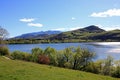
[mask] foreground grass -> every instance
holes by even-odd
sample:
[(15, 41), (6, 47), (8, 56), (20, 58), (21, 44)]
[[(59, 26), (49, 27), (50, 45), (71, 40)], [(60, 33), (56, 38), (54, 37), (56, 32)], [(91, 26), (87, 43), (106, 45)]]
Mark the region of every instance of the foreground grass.
[(27, 62), (16, 60), (10, 60), (4, 57), (0, 57), (0, 80), (120, 80), (120, 79), (114, 78), (107, 76), (98, 75), (90, 73), (79, 71), (74, 70), (66, 69), (55, 67), (44, 65), (37, 64), (35, 63)]

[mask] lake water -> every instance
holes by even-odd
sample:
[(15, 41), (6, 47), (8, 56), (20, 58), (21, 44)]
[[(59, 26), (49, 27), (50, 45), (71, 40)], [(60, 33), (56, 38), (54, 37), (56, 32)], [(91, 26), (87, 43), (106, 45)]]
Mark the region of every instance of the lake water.
[(120, 42), (89, 42), (87, 43), (58, 43), (44, 44), (14, 44), (8, 45), (8, 49), (9, 48), (11, 52), (17, 50), (21, 51), (28, 52), (30, 53), (32, 48), (39, 47), (43, 49), (44, 49), (49, 46), (58, 50), (62, 50), (67, 47), (74, 46), (75, 47), (80, 46), (81, 48), (85, 48), (91, 51), (96, 53), (97, 54), (96, 59), (104, 59), (109, 55), (110, 55), (116, 60), (120, 60)]

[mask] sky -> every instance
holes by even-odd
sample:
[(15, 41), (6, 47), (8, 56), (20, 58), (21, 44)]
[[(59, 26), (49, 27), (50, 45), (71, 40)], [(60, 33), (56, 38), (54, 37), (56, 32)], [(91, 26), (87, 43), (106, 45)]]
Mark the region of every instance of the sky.
[(103, 29), (107, 30), (120, 29), (120, 0), (0, 0), (0, 26), (8, 31), (10, 35), (10, 37), (12, 37), (27, 33), (43, 31), (51, 30), (55, 30), (66, 31), (73, 30), (89, 26), (90, 25), (96, 25)]

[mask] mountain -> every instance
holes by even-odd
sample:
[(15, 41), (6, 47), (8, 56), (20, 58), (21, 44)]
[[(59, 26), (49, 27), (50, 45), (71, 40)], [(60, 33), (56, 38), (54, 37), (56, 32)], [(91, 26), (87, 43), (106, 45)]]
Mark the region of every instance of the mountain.
[(78, 29), (81, 31), (82, 30), (85, 32), (94, 32), (92, 33), (97, 32), (102, 32), (106, 31), (102, 29), (97, 26), (93, 25), (86, 27), (82, 29)]
[(16, 36), (15, 39), (28, 39), (32, 38), (37, 39), (39, 38), (42, 39), (51, 35), (53, 35), (61, 33), (61, 31), (42, 31), (40, 32), (36, 32), (23, 34), (19, 36)]
[(79, 29), (72, 31), (64, 32), (56, 35), (50, 38), (50, 40), (57, 40), (61, 42), (61, 41), (64, 42), (81, 42), (96, 41), (120, 41), (120, 30), (118, 29), (109, 31), (105, 31), (105, 30), (100, 28), (97, 26), (92, 25), (81, 29)]
[(83, 28), (71, 31), (61, 33), (50, 38), (51, 40), (55, 40), (53, 39), (58, 40), (74, 40), (72, 39), (77, 40), (86, 40), (88, 37), (93, 35), (94, 34), (102, 33), (103, 32), (107, 32), (105, 30), (98, 27), (99, 26), (92, 25), (84, 28)]
[(111, 30), (113, 31), (108, 31), (101, 33), (95, 34), (88, 37), (90, 39), (94, 41), (94, 40), (107, 41), (120, 41), (120, 30)]
[(93, 25), (80, 29), (72, 31), (70, 32), (78, 32), (83, 33), (85, 32), (94, 33), (102, 32), (106, 31), (102, 29), (97, 26)]
[[(48, 43), (63, 42), (88, 42), (92, 41), (93, 42), (97, 41), (95, 42), (104, 41), (120, 41), (120, 30), (116, 29), (118, 30), (105, 31), (105, 30), (98, 27), (99, 26), (92, 25), (84, 28), (83, 28), (71, 31), (64, 32), (56, 31), (49, 31), (32, 33), (24, 34), (20, 36), (18, 36), (8, 41), (8, 43), (26, 43), (26, 42), (29, 43)], [(22, 39), (22, 41), (20, 42), (19, 38), (20, 39)], [(27, 40), (28, 39), (30, 40)]]

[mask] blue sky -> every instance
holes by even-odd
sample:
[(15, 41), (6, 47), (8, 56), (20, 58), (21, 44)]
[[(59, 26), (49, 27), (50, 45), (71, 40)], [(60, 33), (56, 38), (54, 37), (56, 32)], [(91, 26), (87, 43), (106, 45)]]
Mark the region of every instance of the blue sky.
[(56, 30), (67, 31), (85, 27), (91, 25), (97, 25), (101, 28), (108, 30), (116, 29), (120, 29), (120, 0), (0, 0), (0, 26), (4, 27), (3, 28), (7, 29), (10, 34), (10, 38), (11, 37), (19, 35), (26, 33), (51, 30)]

